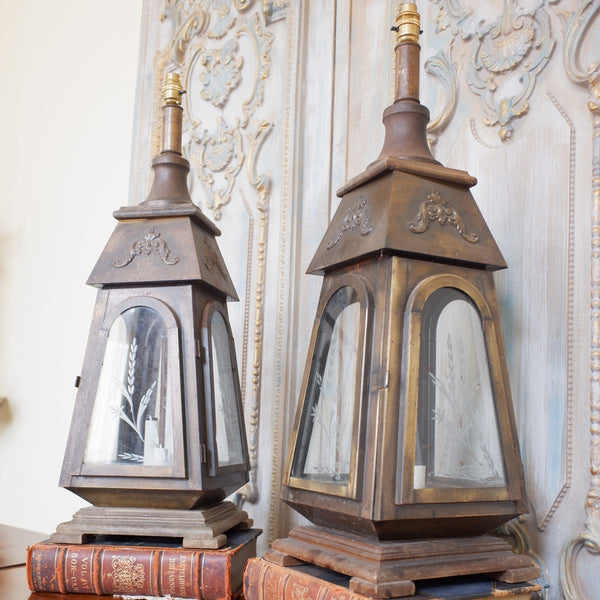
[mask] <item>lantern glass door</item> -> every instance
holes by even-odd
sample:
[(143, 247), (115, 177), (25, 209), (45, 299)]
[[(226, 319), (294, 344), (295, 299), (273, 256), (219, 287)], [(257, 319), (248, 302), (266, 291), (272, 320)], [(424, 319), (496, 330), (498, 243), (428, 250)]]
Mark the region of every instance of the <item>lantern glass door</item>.
[(243, 443), (239, 411), (240, 402), (232, 341), (226, 321), (220, 311), (213, 311), (210, 324), (214, 405), (215, 431), (217, 457), (217, 463), (219, 467), (242, 464), (244, 460)]
[(349, 285), (338, 289), (328, 301), (320, 321), (303, 410), (292, 468), (293, 477), (347, 487), (352, 469), (353, 429), (356, 416), (357, 397), (360, 393), (361, 369), (361, 305), (356, 291)]
[(167, 325), (159, 312), (147, 306), (134, 306), (123, 311), (114, 320), (109, 329), (83, 461), (88, 465), (115, 465), (174, 466), (173, 440), (173, 393), (169, 371), (169, 343)]
[(415, 466), (415, 488), (443, 488), (504, 487), (506, 483), (496, 408), (483, 327), (479, 311), (467, 294), (454, 288), (441, 288), (432, 294), (425, 304), (422, 316), (419, 406), (418, 439)]

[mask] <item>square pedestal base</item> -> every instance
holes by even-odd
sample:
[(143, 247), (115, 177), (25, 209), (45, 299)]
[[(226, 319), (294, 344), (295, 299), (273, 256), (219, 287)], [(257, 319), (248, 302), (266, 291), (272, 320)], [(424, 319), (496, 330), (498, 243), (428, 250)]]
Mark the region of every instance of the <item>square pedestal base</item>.
[(290, 532), (289, 537), (275, 541), (265, 556), (267, 560), (285, 566), (306, 562), (330, 569), (351, 577), (349, 584), (350, 590), (372, 598), (392, 598), (413, 595), (415, 591), (415, 581), (463, 575), (486, 574), (498, 580), (510, 583), (524, 582), (539, 577), (540, 571), (528, 557), (514, 553), (507, 542), (489, 535), (463, 538), (426, 539), (402, 541), (379, 541), (316, 527), (297, 527)]
[(56, 532), (50, 536), (50, 541), (57, 543), (80, 544), (87, 543), (94, 535), (111, 535), (182, 538), (184, 548), (201, 548), (214, 549), (222, 547), (227, 541), (226, 531), (234, 527), (249, 528), (253, 524), (246, 512), (240, 510), (231, 502), (223, 502), (214, 506), (191, 510), (133, 508), (98, 507), (92, 506), (81, 509), (74, 515), (72, 520), (58, 525)]

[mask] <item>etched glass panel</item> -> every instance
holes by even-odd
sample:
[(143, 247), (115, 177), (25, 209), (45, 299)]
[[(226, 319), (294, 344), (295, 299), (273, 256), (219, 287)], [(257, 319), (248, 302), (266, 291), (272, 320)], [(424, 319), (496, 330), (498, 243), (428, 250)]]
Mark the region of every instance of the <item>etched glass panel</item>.
[(169, 374), (167, 330), (164, 320), (157, 311), (145, 306), (136, 306), (121, 313), (112, 324), (108, 335), (83, 462), (94, 465), (123, 464), (139, 464), (149, 466), (172, 466), (174, 462), (173, 450), (172, 393)]
[(292, 469), (292, 476), (341, 485), (348, 485), (352, 452), (352, 431), (359, 388), (360, 375), (358, 371), (360, 363), (361, 306), (357, 295), (353, 287), (345, 286), (336, 291), (327, 304), (320, 321), (304, 407)]
[(481, 318), (475, 305), (467, 295), (453, 288), (441, 288), (426, 301), (422, 317), (418, 437), (415, 467), (414, 488), (467, 487), (492, 487), (505, 486), (506, 482), (495, 403)]
[(227, 325), (221, 312), (215, 311), (212, 316), (210, 329), (211, 333), (212, 354), (213, 366), (212, 364), (216, 442), (218, 466), (224, 466), (244, 463), (244, 456), (242, 446), (242, 435), (239, 411), (241, 403), (237, 381), (237, 376), (232, 352), (233, 348)]

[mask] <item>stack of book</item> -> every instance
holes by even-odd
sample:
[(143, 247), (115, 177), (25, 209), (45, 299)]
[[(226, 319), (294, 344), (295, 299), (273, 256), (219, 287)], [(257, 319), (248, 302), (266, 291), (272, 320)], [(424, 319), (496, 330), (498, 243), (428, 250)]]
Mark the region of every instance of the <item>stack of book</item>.
[[(244, 577), (244, 600), (373, 600), (373, 599), (350, 590), (348, 586), (350, 577), (313, 565), (281, 566), (259, 558), (253, 558), (248, 561)], [(410, 600), (535, 600), (539, 597), (540, 585), (533, 583), (507, 584), (482, 576), (469, 576), (420, 581), (416, 582), (416, 594), (405, 599)]]
[(261, 533), (261, 529), (230, 530), (227, 545), (217, 550), (193, 549), (183, 548), (170, 540), (160, 539), (132, 541), (98, 537), (92, 544), (72, 545), (42, 542), (28, 548), (26, 568), (29, 586), (33, 593), (31, 598), (52, 597), (57, 599), (64, 595), (79, 594), (110, 595), (135, 598), (160, 597), (206, 600), (232, 600), (241, 594), (244, 570), (248, 559), (256, 555), (256, 538)]

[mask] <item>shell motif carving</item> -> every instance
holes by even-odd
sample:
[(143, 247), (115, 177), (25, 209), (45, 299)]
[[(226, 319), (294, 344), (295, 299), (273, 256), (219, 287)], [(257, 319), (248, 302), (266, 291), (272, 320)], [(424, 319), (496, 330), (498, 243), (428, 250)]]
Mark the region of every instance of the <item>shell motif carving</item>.
[(528, 53), (531, 48), (535, 34), (535, 30), (529, 18), (518, 29), (494, 27), (492, 32), (485, 36), (480, 46), (479, 55), (482, 64), (490, 73), (502, 73), (518, 65)]
[(543, 0), (528, 11), (515, 0), (505, 0), (502, 14), (490, 23), (477, 12), (478, 8), (464, 9), (457, 0), (432, 0), (438, 7), (436, 33), (448, 30), (454, 37), (459, 37), (471, 46), (469, 66), (466, 76), (468, 85), (472, 92), (480, 97), (485, 114), (483, 121), (486, 125), (497, 128), (500, 139), (505, 142), (511, 138), (514, 130), (514, 121), (527, 113), (529, 109), (529, 102), (535, 87), (537, 77), (547, 64), (556, 43), (551, 37), (549, 16), (544, 7), (553, 0)]
[(206, 71), (199, 76), (202, 86), (200, 93), (201, 97), (215, 106), (220, 107), (224, 106), (228, 99), (230, 94), (239, 84), (241, 80), (240, 70), (243, 63), (242, 57), (237, 57), (238, 47), (238, 41), (231, 39), (220, 48), (208, 50), (200, 54), (199, 61)]

